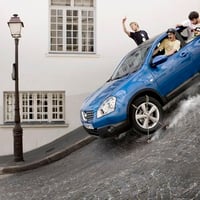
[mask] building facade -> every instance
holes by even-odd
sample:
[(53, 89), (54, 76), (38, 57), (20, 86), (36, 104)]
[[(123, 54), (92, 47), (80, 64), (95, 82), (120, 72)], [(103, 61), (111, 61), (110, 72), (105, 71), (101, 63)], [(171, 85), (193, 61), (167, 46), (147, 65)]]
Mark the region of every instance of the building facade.
[(24, 152), (36, 148), (61, 136), (80, 126), (79, 115), (79, 109), (82, 102), (86, 96), (96, 89), (107, 80), (116, 66), (127, 52), (136, 47), (135, 43), (123, 33), (121, 21), (123, 17), (127, 16), (127, 28), (130, 21), (137, 21), (140, 25), (141, 29), (145, 29), (151, 37), (176, 25), (187, 18), (188, 13), (193, 10), (200, 11), (200, 4), (198, 0), (191, 0), (189, 5), (182, 6), (189, 3), (185, 0), (165, 0), (161, 2), (157, 0), (152, 0), (145, 3), (131, 0), (122, 1), (108, 0), (45, 0), (41, 1), (37, 0), (6, 1), (0, 0), (0, 24), (1, 28), (0, 41), (1, 46), (0, 87), (0, 138), (2, 145), (0, 145), (0, 154), (10, 154), (13, 150), (13, 133), (12, 133), (14, 118), (14, 82), (11, 77), (14, 58), (14, 41), (10, 34), (7, 23), (13, 14), (18, 14), (24, 25), (19, 43), (19, 73), (20, 105), (20, 113), (23, 130), (23, 136)]

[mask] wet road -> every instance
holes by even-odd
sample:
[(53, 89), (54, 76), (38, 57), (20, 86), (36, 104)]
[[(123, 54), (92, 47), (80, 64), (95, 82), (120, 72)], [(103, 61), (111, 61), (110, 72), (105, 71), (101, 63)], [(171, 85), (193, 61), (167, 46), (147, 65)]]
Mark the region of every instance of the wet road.
[(157, 199), (170, 200), (170, 199), (185, 200), (191, 199), (196, 200), (200, 199), (200, 115), (200, 96), (195, 96), (188, 100), (182, 102), (176, 110), (168, 118), (170, 124), (168, 129), (159, 131), (154, 135), (149, 144), (146, 137), (127, 136), (120, 140), (108, 139), (105, 140), (99, 139), (59, 161), (50, 165), (35, 170), (8, 176), (0, 176), (0, 200), (20, 200), (24, 199), (33, 200), (43, 199), (54, 200), (68, 199), (73, 200), (84, 199), (88, 200), (115, 199), (119, 200), (130, 199), (153, 200)]

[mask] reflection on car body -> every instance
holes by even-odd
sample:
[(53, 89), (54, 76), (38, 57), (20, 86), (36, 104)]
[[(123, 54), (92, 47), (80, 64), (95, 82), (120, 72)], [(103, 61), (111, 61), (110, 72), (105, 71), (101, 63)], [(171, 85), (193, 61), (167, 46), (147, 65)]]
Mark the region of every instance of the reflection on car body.
[(170, 56), (161, 55), (154, 57), (153, 54), (154, 51), (162, 40), (168, 36), (165, 32), (143, 43), (126, 55), (122, 60), (114, 71), (110, 79), (101, 87), (85, 99), (80, 110), (81, 116), (81, 121), (88, 133), (102, 137), (115, 136), (131, 128), (136, 132), (147, 133), (151, 133), (155, 131), (160, 127), (163, 117), (163, 107), (172, 100), (198, 78), (199, 78), (200, 66), (200, 35), (191, 41), (187, 42), (186, 28), (176, 29), (176, 36), (181, 42), (181, 50)]

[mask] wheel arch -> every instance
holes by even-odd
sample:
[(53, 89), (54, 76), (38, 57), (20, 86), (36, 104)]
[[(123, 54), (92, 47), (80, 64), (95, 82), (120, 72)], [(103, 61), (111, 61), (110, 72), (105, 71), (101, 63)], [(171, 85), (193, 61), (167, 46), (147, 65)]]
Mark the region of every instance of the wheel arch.
[(167, 100), (163, 97), (158, 94), (155, 90), (151, 89), (145, 89), (141, 91), (140, 91), (134, 95), (132, 97), (129, 102), (127, 108), (128, 118), (130, 121), (131, 109), (131, 104), (138, 98), (144, 96), (150, 96), (158, 100), (162, 107), (163, 106), (166, 104)]

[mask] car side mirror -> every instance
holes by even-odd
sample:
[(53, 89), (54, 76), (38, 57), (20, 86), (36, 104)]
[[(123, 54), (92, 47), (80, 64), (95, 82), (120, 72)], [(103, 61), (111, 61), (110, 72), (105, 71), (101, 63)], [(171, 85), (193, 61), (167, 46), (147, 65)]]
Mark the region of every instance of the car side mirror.
[(159, 55), (155, 57), (154, 57), (152, 61), (152, 66), (154, 67), (164, 62), (168, 59), (168, 56), (164, 55)]

